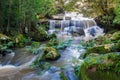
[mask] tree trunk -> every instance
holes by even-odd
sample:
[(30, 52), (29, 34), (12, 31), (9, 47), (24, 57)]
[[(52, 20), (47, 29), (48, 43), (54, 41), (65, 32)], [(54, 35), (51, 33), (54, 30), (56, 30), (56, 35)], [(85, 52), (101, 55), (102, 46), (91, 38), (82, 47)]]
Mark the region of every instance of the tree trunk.
[(8, 16), (7, 28), (6, 32), (7, 30), (7, 33), (9, 33), (10, 23), (10, 16)]
[(1, 1), (0, 4), (0, 32), (2, 32), (2, 10)]
[(11, 8), (11, 4), (12, 4), (11, 0), (9, 2), (9, 10), (7, 22), (7, 27), (6, 31), (9, 35), (10, 29), (10, 20)]

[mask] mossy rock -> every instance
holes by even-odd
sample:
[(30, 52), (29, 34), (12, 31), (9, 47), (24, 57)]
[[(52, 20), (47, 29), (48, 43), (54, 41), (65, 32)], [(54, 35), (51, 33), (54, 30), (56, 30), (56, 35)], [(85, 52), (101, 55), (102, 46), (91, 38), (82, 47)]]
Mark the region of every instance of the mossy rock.
[(60, 55), (57, 50), (51, 47), (46, 47), (43, 49), (43, 53), (41, 59), (42, 60), (55, 60), (59, 58), (60, 56)]
[(119, 31), (117, 32), (116, 32), (112, 35), (112, 39), (115, 40), (120, 40), (120, 31)]
[(89, 54), (94, 53), (101, 54), (105, 54), (111, 52), (109, 48), (108, 50), (105, 46), (95, 46), (97, 47), (88, 48), (84, 56), (84, 58), (88, 56)]
[(80, 69), (78, 73), (80, 78), (80, 76), (81, 76), (83, 80), (89, 80), (87, 77), (87, 72), (90, 71), (95, 71), (93, 72), (100, 71), (106, 71), (104, 70), (109, 71), (111, 71), (120, 73), (120, 53), (119, 53), (113, 52), (115, 53), (109, 53), (97, 56), (93, 57), (94, 56), (90, 56), (86, 58), (85, 59), (81, 66), (80, 65)]

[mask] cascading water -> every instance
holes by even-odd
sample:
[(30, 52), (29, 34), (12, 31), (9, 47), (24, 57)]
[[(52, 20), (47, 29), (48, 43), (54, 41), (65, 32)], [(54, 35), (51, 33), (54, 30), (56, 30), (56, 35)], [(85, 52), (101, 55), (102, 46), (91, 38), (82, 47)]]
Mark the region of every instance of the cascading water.
[(26, 75), (24, 74), (27, 74), (31, 72), (33, 73), (30, 74), (34, 74), (36, 73), (32, 72), (33, 70), (33, 69), (29, 67), (32, 63), (32, 62), (36, 60), (37, 56), (32, 55), (25, 49), (19, 49), (15, 50), (15, 54), (14, 52), (8, 53), (7, 52), (5, 56), (1, 56), (0, 61), (1, 66), (0, 67), (0, 80), (26, 80), (22, 78)]
[[(103, 28), (102, 30), (99, 26), (98, 27), (94, 19), (90, 18), (87, 18), (83, 17), (80, 15), (76, 13), (67, 14), (69, 13), (65, 14), (65, 16), (63, 16), (63, 20), (50, 20), (50, 29), (49, 33), (50, 31), (55, 32), (57, 28), (57, 32), (59, 29), (59, 35), (58, 33), (59, 37), (61, 33), (62, 35), (62, 36), (67, 34), (67, 35), (69, 34), (73, 36), (74, 34), (74, 33), (78, 35), (77, 37), (84, 36), (84, 39), (88, 39), (86, 40), (92, 39), (104, 34), (103, 32)], [(68, 16), (66, 17), (70, 16), (71, 18), (71, 20), (66, 20), (66, 18), (64, 17)]]

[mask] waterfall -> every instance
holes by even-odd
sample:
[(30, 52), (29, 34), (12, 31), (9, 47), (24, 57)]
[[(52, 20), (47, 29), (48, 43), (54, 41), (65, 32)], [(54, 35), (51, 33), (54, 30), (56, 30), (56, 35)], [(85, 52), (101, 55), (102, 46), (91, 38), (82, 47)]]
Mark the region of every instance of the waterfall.
[(55, 20), (50, 20), (49, 24), (50, 22), (50, 30), (53, 30), (55, 27)]
[[(56, 31), (56, 27), (58, 31), (59, 29), (60, 35), (61, 33), (63, 37), (63, 34), (68, 35), (69, 35), (69, 34), (73, 36), (73, 35), (82, 36), (82, 35), (85, 36), (86, 40), (88, 38), (92, 39), (90, 38), (95, 38), (101, 35), (103, 35), (103, 29), (102, 29), (98, 26), (97, 25), (97, 24), (93, 18), (89, 18), (81, 17), (83, 16), (76, 13), (66, 13), (64, 17), (63, 15), (63, 20), (50, 20), (50, 28), (49, 33), (51, 30), (51, 34), (52, 33)], [(70, 20), (66, 20), (67, 17), (70, 17)]]
[(54, 32), (55, 30), (55, 25), (56, 21), (54, 20), (50, 20), (49, 23), (49, 29), (48, 33), (50, 33), (50, 34)]
[(79, 20), (50, 20), (50, 30), (55, 30), (55, 28), (59, 28), (62, 32), (67, 32), (65, 31), (70, 32), (72, 31), (70, 31), (72, 28), (73, 32), (75, 32), (79, 33), (80, 30), (82, 29), (82, 30), (93, 26), (97, 26), (96, 22), (92, 19), (87, 19), (89, 18), (85, 19), (87, 18), (83, 18)]

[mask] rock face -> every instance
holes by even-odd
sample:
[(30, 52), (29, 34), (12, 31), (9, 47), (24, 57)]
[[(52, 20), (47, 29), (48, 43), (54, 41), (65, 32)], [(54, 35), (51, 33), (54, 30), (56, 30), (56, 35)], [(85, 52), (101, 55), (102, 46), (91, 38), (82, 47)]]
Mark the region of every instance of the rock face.
[(60, 56), (60, 55), (57, 51), (57, 50), (51, 47), (46, 47), (43, 49), (43, 53), (41, 59), (42, 60), (55, 60), (59, 58)]
[(53, 15), (52, 18), (56, 20), (62, 20), (64, 16), (64, 14), (56, 14), (58, 15)]

